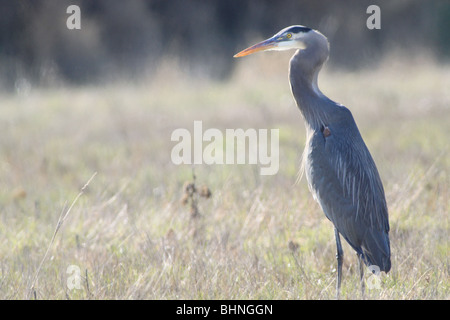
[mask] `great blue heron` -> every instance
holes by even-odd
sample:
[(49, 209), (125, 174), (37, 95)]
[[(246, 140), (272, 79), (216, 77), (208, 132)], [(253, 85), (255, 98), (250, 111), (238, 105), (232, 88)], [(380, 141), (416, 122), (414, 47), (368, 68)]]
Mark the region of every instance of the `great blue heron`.
[(341, 234), (356, 252), (359, 259), (361, 287), (364, 295), (363, 262), (373, 271), (387, 272), (391, 269), (388, 213), (383, 186), (374, 161), (362, 138), (351, 113), (346, 107), (329, 99), (318, 89), (318, 74), (329, 55), (329, 44), (327, 38), (316, 30), (304, 26), (296, 25), (285, 28), (270, 38), (254, 45), (238, 53), (233, 57), (242, 57), (259, 51), (297, 49), (290, 61), (289, 76), (292, 93), (304, 118), (307, 134), (307, 139), (303, 157), (303, 166), (311, 193), (320, 205), (326, 216), (334, 224), (337, 249), (337, 270), (336, 293), (339, 298), (342, 274), (343, 252), (340, 239)]

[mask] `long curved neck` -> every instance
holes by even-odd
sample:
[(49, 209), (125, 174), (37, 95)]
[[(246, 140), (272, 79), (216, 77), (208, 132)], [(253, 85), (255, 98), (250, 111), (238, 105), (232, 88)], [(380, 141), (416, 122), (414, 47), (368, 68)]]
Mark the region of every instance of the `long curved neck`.
[(324, 63), (328, 58), (329, 50), (328, 42), (325, 36), (315, 31), (314, 33), (305, 43), (307, 49), (298, 50), (290, 60), (289, 75), (292, 93), (301, 112), (306, 122), (310, 127), (315, 128), (325, 125), (328, 121), (329, 99), (323, 95), (318, 86), (318, 75), (321, 68)]

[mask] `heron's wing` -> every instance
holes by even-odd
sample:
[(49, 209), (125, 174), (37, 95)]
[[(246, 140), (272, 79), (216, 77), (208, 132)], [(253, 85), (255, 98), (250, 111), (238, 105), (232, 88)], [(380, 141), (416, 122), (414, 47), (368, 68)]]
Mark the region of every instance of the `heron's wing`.
[(377, 265), (383, 271), (390, 271), (390, 253), (388, 212), (383, 187), (375, 164), (362, 138), (349, 110), (344, 107), (339, 106), (321, 127), (309, 126), (308, 143), (304, 156), (305, 170), (311, 191), (321, 206), (325, 214), (333, 223), (338, 231), (357, 252), (362, 255), (366, 265)]
[(349, 110), (342, 106), (340, 112), (343, 114), (336, 123), (330, 123), (324, 136), (325, 142), (325, 156), (331, 168), (334, 172), (337, 178), (338, 183), (342, 189), (342, 195), (349, 200), (355, 209), (354, 217), (355, 221), (362, 222), (368, 227), (389, 232), (388, 213), (383, 186), (377, 169), (373, 159), (362, 138), (351, 114)]

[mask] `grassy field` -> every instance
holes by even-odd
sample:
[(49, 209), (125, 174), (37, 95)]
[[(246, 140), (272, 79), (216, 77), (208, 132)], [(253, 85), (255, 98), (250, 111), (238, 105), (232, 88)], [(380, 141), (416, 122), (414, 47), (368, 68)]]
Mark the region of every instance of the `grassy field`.
[[(287, 80), (287, 64), (290, 54), (269, 54), (238, 60), (235, 76), (228, 82), (193, 80), (166, 62), (148, 81), (140, 83), (121, 83), (92, 87), (19, 90), (15, 93), (1, 92), (0, 129), (0, 299), (334, 299), (336, 271), (334, 229), (311, 197), (304, 179), (296, 183), (305, 137), (305, 130), (301, 116), (292, 99)], [(376, 68), (355, 73), (325, 69), (319, 80), (323, 93), (351, 109), (362, 134), (376, 162), (384, 184), (390, 213), (392, 268), (388, 275), (382, 274), (379, 289), (366, 290), (366, 299), (450, 299), (449, 264), (450, 68), (425, 60), (402, 62), (392, 58)], [(207, 186), (212, 192), (211, 198), (197, 197), (199, 215), (193, 216), (189, 204), (183, 206), (184, 184), (192, 180), (192, 167), (188, 165), (175, 166), (171, 161), (171, 133), (177, 128), (193, 129), (193, 120), (203, 120), (203, 128), (268, 128), (280, 128), (280, 170), (275, 176), (260, 176), (258, 165), (195, 165), (196, 187)], [(361, 299), (356, 255), (345, 243), (342, 292), (343, 299)], [(67, 213), (66, 217), (52, 241), (59, 219)], [(96, 173), (79, 198), (80, 189)], [(72, 273), (71, 265), (81, 273)], [(68, 282), (80, 285), (72, 289)]]

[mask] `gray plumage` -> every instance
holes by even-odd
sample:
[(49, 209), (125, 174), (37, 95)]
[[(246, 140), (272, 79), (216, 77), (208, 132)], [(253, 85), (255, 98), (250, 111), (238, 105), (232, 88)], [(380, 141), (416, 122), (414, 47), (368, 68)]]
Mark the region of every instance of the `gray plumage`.
[(336, 237), (338, 266), (337, 291), (338, 296), (341, 281), (343, 252), (340, 241), (341, 234), (360, 257), (361, 283), (364, 291), (363, 274), (361, 260), (368, 266), (377, 266), (380, 271), (387, 272), (391, 269), (388, 213), (383, 186), (374, 161), (362, 138), (351, 113), (346, 107), (327, 98), (317, 86), (318, 73), (329, 56), (329, 44), (327, 38), (317, 31), (300, 26), (293, 26), (284, 29), (271, 38), (247, 49), (236, 55), (237, 57), (263, 50), (273, 50), (298, 49), (290, 61), (289, 76), (292, 93), (305, 121), (307, 136), (302, 165), (310, 190), (329, 220), (334, 224)]

